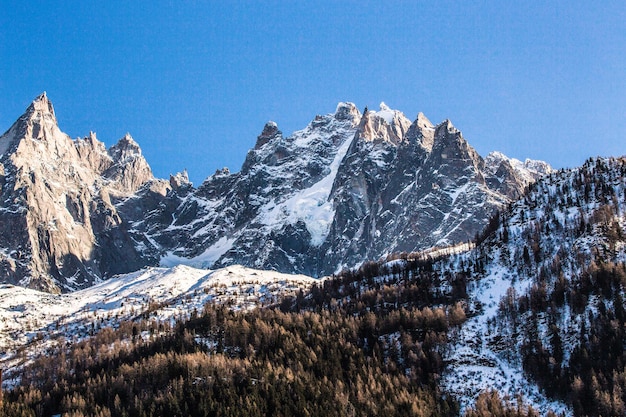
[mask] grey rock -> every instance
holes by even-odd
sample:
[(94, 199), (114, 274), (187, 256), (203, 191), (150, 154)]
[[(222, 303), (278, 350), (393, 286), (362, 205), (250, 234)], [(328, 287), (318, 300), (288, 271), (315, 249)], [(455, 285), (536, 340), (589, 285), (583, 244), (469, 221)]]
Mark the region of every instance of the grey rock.
[(321, 276), (399, 251), (412, 251), (470, 240), (485, 226), (493, 213), (521, 195), (528, 184), (551, 170), (547, 164), (529, 161), (525, 164), (496, 153), (484, 159), (472, 148), (449, 120), (435, 126), (421, 112), (412, 123), (401, 113), (382, 104), (379, 112), (366, 111), (362, 116), (352, 103), (340, 103), (335, 113), (316, 117), (305, 129), (285, 138), (274, 122), (267, 123), (238, 174), (218, 171), (193, 192), (181, 197), (169, 196), (181, 203), (167, 205), (169, 212), (162, 219), (173, 218), (152, 231), (151, 239), (160, 243), (167, 254), (161, 261), (167, 265), (183, 262), (198, 267), (219, 267), (235, 264), (267, 269)]

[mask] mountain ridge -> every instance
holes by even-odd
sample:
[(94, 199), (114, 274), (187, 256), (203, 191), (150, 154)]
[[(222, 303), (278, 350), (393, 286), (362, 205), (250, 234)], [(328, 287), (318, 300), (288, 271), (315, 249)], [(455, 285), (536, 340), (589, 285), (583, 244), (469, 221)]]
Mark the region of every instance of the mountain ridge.
[[(72, 140), (59, 129), (51, 102), (43, 93), (0, 139), (3, 199), (0, 222), (20, 231), (0, 236), (0, 264), (5, 265), (4, 282), (63, 292), (86, 287), (114, 275), (150, 265), (185, 263), (193, 266), (217, 268), (234, 264), (321, 277), (397, 251), (410, 251), (469, 240), (485, 225), (493, 212), (519, 196), (528, 183), (552, 169), (546, 163), (522, 164), (503, 156), (482, 159), (448, 120), (434, 127), (421, 112), (414, 122), (382, 103), (381, 110), (360, 113), (353, 103), (339, 103), (334, 113), (316, 116), (306, 128), (285, 137), (274, 122), (268, 122), (237, 173), (220, 169), (195, 189), (184, 173), (171, 176), (169, 181), (155, 178), (137, 143), (127, 134), (107, 150), (92, 132), (84, 139)], [(18, 197), (22, 192), (28, 196), (25, 202)], [(498, 168), (489, 164), (497, 160)]]

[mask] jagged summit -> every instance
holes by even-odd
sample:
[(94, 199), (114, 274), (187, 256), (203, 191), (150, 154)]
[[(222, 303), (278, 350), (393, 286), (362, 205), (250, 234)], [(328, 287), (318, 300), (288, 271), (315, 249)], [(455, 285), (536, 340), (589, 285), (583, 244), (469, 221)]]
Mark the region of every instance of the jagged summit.
[(419, 128), (426, 129), (433, 129), (434, 127), (433, 123), (421, 112), (419, 112), (416, 118), (415, 123)]
[(436, 126), (436, 130), (444, 129), (449, 133), (458, 133), (459, 131), (453, 124), (450, 119), (445, 119), (445, 120)]
[(493, 212), (519, 195), (542, 171), (502, 157), (483, 160), (448, 120), (435, 127), (421, 112), (413, 122), (381, 102), (380, 110), (361, 113), (352, 102), (340, 102), (333, 113), (318, 115), (304, 128), (285, 138), (275, 122), (266, 123), (238, 173), (220, 169), (195, 189), (184, 171), (164, 180), (155, 179), (137, 143), (128, 133), (108, 150), (93, 132), (83, 139), (72, 140), (58, 129), (48, 97), (43, 94), (32, 103), (29, 117), (23, 116), (0, 140), (0, 184), (2, 191), (0, 214), (0, 228), (0, 280), (52, 291), (71, 291), (116, 274), (155, 264), (171, 265), (184, 264), (211, 268), (235, 264), (320, 276), (398, 251), (410, 251), (468, 240), (485, 225)]
[(402, 141), (411, 125), (411, 121), (401, 112), (396, 110), (392, 110), (383, 102), (380, 107), (381, 110), (377, 112), (369, 110), (365, 112), (360, 121), (359, 127), (360, 137), (367, 142), (388, 142), (397, 145)]
[(126, 146), (131, 146), (137, 148), (139, 148), (139, 146), (135, 140), (133, 138), (130, 133), (127, 132), (119, 141), (118, 143), (123, 143), (128, 145)]
[(26, 137), (38, 140), (51, 139), (62, 135), (58, 127), (57, 122), (52, 103), (48, 99), (46, 93), (44, 92), (34, 100), (31, 103), (22, 115), (16, 121), (0, 138), (0, 158), (8, 152), (13, 153), (22, 139)]
[(182, 187), (190, 187), (193, 185), (189, 179), (188, 173), (186, 169), (181, 172), (179, 172), (174, 175), (170, 174), (169, 183), (173, 190), (178, 190)]
[(73, 140), (59, 129), (52, 104), (44, 92), (32, 102), (25, 112), (0, 139), (0, 234), (0, 280), (53, 292), (68, 291), (89, 286), (97, 281), (117, 273), (128, 272), (146, 265), (146, 260), (135, 249), (136, 242), (132, 238), (114, 203), (133, 195), (146, 183), (155, 179), (137, 144), (128, 134), (107, 151), (105, 146), (92, 131), (86, 138)]
[(503, 163), (507, 163), (517, 170), (520, 174), (526, 171), (533, 173), (534, 176), (542, 176), (554, 172), (550, 165), (543, 161), (526, 158), (523, 162), (515, 158), (510, 158), (498, 151), (492, 151), (485, 157), (485, 161), (488, 167), (492, 167), (492, 169), (496, 169)]
[(339, 102), (336, 109), (334, 116), (337, 120), (349, 120), (353, 122), (357, 124), (361, 117), (361, 114), (355, 104), (350, 102)]
[(394, 123), (394, 119), (401, 116), (404, 117), (401, 111), (391, 109), (390, 107), (383, 102), (381, 102), (379, 106), (379, 111), (368, 111), (368, 115), (371, 117), (373, 116), (381, 118), (386, 121), (390, 125)]
[(55, 116), (54, 109), (52, 103), (48, 99), (46, 92), (45, 91), (37, 97), (31, 104), (27, 109), (26, 114), (32, 114), (36, 112), (40, 112), (43, 114), (50, 114), (54, 117)]
[(22, 117), (16, 123), (21, 124), (25, 122), (26, 126), (21, 125), (19, 130), (30, 130), (34, 132), (33, 137), (39, 139), (43, 139), (52, 135), (60, 133), (53, 105), (49, 100), (45, 92), (44, 92), (36, 98), (29, 106)]
[(117, 161), (120, 160), (124, 160), (128, 158), (136, 156), (140, 156), (142, 153), (141, 149), (139, 145), (132, 137), (129, 133), (126, 133), (118, 142), (109, 149), (109, 152), (112, 158)]
[(282, 132), (278, 128), (277, 123), (273, 121), (268, 121), (265, 125), (261, 134), (257, 137), (257, 141), (254, 149), (259, 149), (268, 142), (272, 139), (276, 137), (282, 136)]

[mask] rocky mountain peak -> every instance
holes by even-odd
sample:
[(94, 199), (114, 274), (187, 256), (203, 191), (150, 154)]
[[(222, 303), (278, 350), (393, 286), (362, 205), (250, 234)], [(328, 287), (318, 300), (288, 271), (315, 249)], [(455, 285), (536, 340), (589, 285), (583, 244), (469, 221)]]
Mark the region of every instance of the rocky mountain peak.
[(273, 121), (268, 121), (265, 125), (261, 134), (257, 137), (257, 141), (255, 145), (255, 150), (257, 150), (267, 143), (272, 139), (279, 136), (282, 136), (282, 132), (278, 129), (278, 125)]
[(438, 125), (437, 125), (435, 129), (436, 129), (435, 136), (439, 136), (446, 133), (451, 134), (459, 133), (459, 132), (449, 119), (446, 119)]
[[(454, 126), (450, 120), (446, 119), (434, 128), (433, 139), (433, 149), (437, 149), (436, 153), (441, 153), (442, 158), (452, 157), (452, 154), (456, 154), (456, 157), (463, 158), (467, 157), (475, 159), (479, 156), (475, 151), (466, 141), (463, 137), (462, 133)], [(462, 156), (469, 152), (471, 155)]]
[(45, 91), (33, 101), (27, 109), (23, 116), (16, 122), (20, 125), (20, 132), (28, 131), (27, 135), (39, 140), (49, 138), (60, 132), (58, 128), (56, 117), (52, 103), (48, 99)]
[(169, 181), (170, 185), (174, 190), (178, 190), (182, 187), (191, 187), (192, 185), (191, 181), (189, 180), (188, 173), (186, 169), (181, 172), (179, 172), (174, 175), (170, 175)]
[(433, 129), (434, 127), (433, 123), (421, 112), (419, 112), (414, 122), (419, 128), (424, 129)]
[(127, 134), (117, 142), (118, 143), (110, 148), (108, 152), (113, 161), (113, 165), (104, 172), (103, 176), (111, 181), (110, 186), (111, 190), (115, 190), (116, 194), (124, 196), (128, 196), (136, 192), (145, 183), (154, 179), (151, 169), (149, 165), (143, 156), (139, 146), (129, 134)]
[(543, 161), (539, 161), (528, 159), (523, 162), (517, 159), (508, 157), (502, 153), (494, 150), (485, 157), (485, 171), (490, 175), (498, 179), (501, 184), (506, 184), (506, 182), (514, 182), (517, 184), (527, 184), (533, 182), (543, 176), (552, 173), (553, 169), (550, 165)]
[(419, 112), (415, 120), (408, 129), (404, 139), (405, 142), (411, 146), (417, 145), (424, 149), (426, 152), (430, 153), (432, 149), (434, 140), (435, 128), (428, 118), (424, 114)]
[(38, 140), (54, 140), (64, 136), (58, 127), (54, 109), (45, 92), (44, 92), (31, 103), (24, 113), (0, 139), (0, 155), (11, 149), (14, 151), (21, 139), (26, 137)]
[(40, 95), (31, 103), (26, 112), (26, 115), (30, 115), (29, 116), (37, 114), (41, 116), (50, 116), (56, 121), (54, 109), (52, 104), (49, 100), (45, 91)]
[(109, 149), (109, 153), (114, 161), (122, 161), (132, 157), (140, 156), (142, 153), (141, 149), (139, 145), (132, 137), (128, 132), (118, 142)]
[(356, 105), (350, 102), (340, 102), (337, 106), (336, 110), (334, 114), (335, 119), (340, 120), (349, 120), (356, 124), (361, 120), (361, 114), (357, 108)]
[(137, 143), (128, 132), (118, 141), (119, 144), (123, 144), (126, 146), (139, 148), (139, 146)]
[(550, 173), (554, 171), (550, 164), (544, 161), (531, 159), (526, 158), (524, 162), (524, 167), (528, 170), (536, 172), (538, 176), (542, 176)]
[(528, 170), (534, 172), (538, 177), (553, 172), (553, 168), (546, 162), (527, 158), (524, 162), (514, 158), (510, 158), (498, 151), (492, 151), (485, 158), (485, 164), (493, 169), (497, 167), (504, 162), (508, 163), (519, 170)]
[(380, 111), (366, 111), (360, 121), (359, 126), (359, 133), (361, 138), (368, 142), (385, 142), (397, 145), (402, 141), (411, 125), (410, 120), (405, 117), (403, 113), (391, 109), (383, 102), (380, 103)]

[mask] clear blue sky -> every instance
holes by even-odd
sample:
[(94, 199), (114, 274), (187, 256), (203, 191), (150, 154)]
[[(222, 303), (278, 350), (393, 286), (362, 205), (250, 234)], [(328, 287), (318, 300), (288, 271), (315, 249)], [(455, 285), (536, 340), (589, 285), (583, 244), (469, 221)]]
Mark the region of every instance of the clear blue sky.
[(130, 1), (0, 1), (0, 130), (5, 131), (36, 96), (45, 90), (55, 106), (61, 129), (73, 137), (86, 136), (92, 129), (109, 147), (128, 131), (139, 142), (157, 177), (187, 168), (196, 186), (216, 169), (226, 166), (237, 172), (267, 120), (275, 120), (285, 135), (302, 128), (316, 115), (333, 112), (338, 101), (352, 101), (360, 108), (376, 108), (381, 101), (413, 118), (422, 110), (434, 123), (449, 118), (482, 155), (497, 149), (512, 157), (543, 159), (558, 167), (575, 167), (592, 155), (626, 155), (626, 4), (622, 1), (555, 1), (551, 2), (465, 1), (240, 1), (236, 2)]

